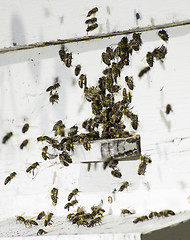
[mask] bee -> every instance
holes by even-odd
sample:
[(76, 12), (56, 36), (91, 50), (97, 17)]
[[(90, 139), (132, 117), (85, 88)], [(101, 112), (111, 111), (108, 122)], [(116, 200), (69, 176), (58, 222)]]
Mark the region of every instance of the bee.
[(151, 52), (147, 52), (146, 57), (146, 62), (148, 63), (149, 67), (153, 67), (154, 59), (154, 58)]
[(169, 114), (172, 110), (173, 112), (171, 105), (169, 104), (167, 104), (166, 108), (166, 112), (165, 110), (166, 114)]
[(60, 96), (56, 93), (54, 94), (52, 94), (49, 99), (50, 103), (52, 103), (52, 106), (54, 103), (58, 103), (59, 97)]
[(146, 170), (147, 163), (143, 161), (141, 161), (140, 165), (139, 163), (138, 171), (138, 175), (144, 175)]
[(154, 217), (159, 217), (159, 213), (155, 211), (153, 211), (149, 214), (149, 218), (152, 219)]
[(132, 76), (130, 77), (126, 76), (125, 79), (125, 81), (129, 89), (132, 90), (134, 89), (133, 77)]
[(17, 216), (16, 219), (16, 221), (20, 223), (24, 223), (25, 222), (25, 218), (21, 216)]
[(107, 65), (110, 66), (111, 65), (110, 60), (110, 59), (107, 53), (103, 52), (101, 56), (102, 57), (102, 61)]
[(33, 226), (31, 225), (37, 226), (38, 224), (36, 221), (28, 219), (26, 219), (25, 222), (24, 222), (26, 227), (28, 227)]
[(74, 69), (75, 76), (78, 76), (80, 73), (81, 69), (81, 65), (79, 64), (75, 67), (75, 71)]
[(64, 207), (64, 209), (68, 209), (69, 212), (69, 208), (72, 206), (70, 202), (68, 202)]
[(23, 149), (26, 145), (27, 147), (28, 141), (28, 139), (26, 139), (21, 143), (20, 148), (21, 149)]
[(33, 174), (34, 176), (34, 173), (35, 167), (36, 169), (38, 165), (39, 167), (39, 164), (40, 163), (36, 162), (34, 163), (26, 169), (27, 174), (29, 172), (30, 174), (32, 170)]
[(152, 162), (151, 158), (144, 155), (141, 155), (140, 158), (141, 161), (147, 163), (151, 163)]
[(110, 196), (108, 196), (108, 202), (111, 204), (113, 202), (113, 198)]
[(57, 188), (53, 188), (51, 191), (51, 195), (52, 203), (55, 207), (57, 205), (57, 201), (58, 197), (57, 198), (58, 193), (58, 189)]
[(150, 70), (150, 67), (146, 67), (144, 68), (140, 71), (138, 75), (140, 78), (146, 73)]
[(129, 44), (131, 49), (133, 49), (135, 51), (139, 51), (141, 44), (142, 46), (142, 41), (139, 33), (133, 33), (132, 39)]
[(89, 17), (97, 12), (98, 12), (98, 8), (96, 7), (93, 8), (88, 12), (87, 17)]
[(72, 220), (72, 218), (76, 215), (73, 213), (71, 213), (67, 215), (67, 220), (68, 218), (71, 222)]
[(42, 229), (39, 229), (37, 233), (37, 235), (40, 235), (48, 233), (44, 230)]
[(91, 219), (88, 224), (87, 227), (93, 227), (97, 224), (100, 224), (101, 222), (101, 217), (97, 217), (92, 219)]
[(12, 172), (6, 179), (5, 178), (4, 185), (6, 185), (16, 176), (16, 172)]
[(89, 223), (85, 220), (81, 219), (77, 221), (77, 226), (87, 226), (88, 224)]
[(175, 213), (171, 210), (163, 210), (159, 212), (159, 218), (161, 216), (168, 217), (168, 215), (175, 215)]
[[(84, 207), (78, 207), (77, 210), (77, 214), (82, 215), (86, 214), (85, 213), (85, 211)], [(78, 189), (77, 188), (77, 190), (78, 190)]]
[(71, 67), (72, 63), (72, 53), (66, 53), (64, 58), (64, 62), (67, 68), (68, 66), (68, 68)]
[(123, 182), (123, 183), (120, 187), (118, 191), (122, 191), (121, 192), (129, 186), (129, 183), (127, 181)]
[(13, 133), (11, 132), (7, 133), (3, 138), (2, 143), (5, 144), (13, 135)]
[(63, 137), (64, 135), (65, 137), (65, 126), (62, 122), (62, 120), (58, 120), (60, 121), (57, 121), (55, 125), (53, 127), (53, 131), (55, 131), (55, 136), (59, 135)]
[(111, 47), (107, 47), (106, 50), (107, 55), (110, 60), (113, 60), (114, 58), (114, 52), (112, 48)]
[(72, 197), (76, 195), (79, 191), (76, 187), (68, 196), (68, 200), (69, 202), (72, 198)]
[(117, 169), (113, 170), (112, 169), (111, 173), (114, 177), (119, 178), (123, 177), (122, 176), (121, 172)]
[(86, 87), (87, 83), (87, 79), (86, 75), (82, 74), (79, 76), (79, 79), (78, 83), (80, 88), (83, 88), (83, 86)]
[(87, 30), (87, 34), (90, 30), (91, 31), (95, 30), (98, 26), (98, 24), (96, 23), (93, 24), (87, 27), (86, 32)]
[(54, 89), (55, 90), (60, 87), (60, 84), (57, 82), (47, 88), (46, 91), (46, 92), (50, 92), (50, 95)]
[(22, 129), (22, 133), (23, 133), (27, 132), (29, 128), (29, 124), (27, 123), (25, 123)]
[(115, 84), (116, 85), (112, 85), (112, 86), (107, 88), (110, 93), (115, 93), (120, 92), (118, 91), (122, 88), (120, 86)]
[(73, 200), (70, 202), (71, 206), (73, 206), (77, 204), (79, 202), (76, 200), (77, 199)]
[(97, 22), (97, 18), (96, 17), (92, 17), (94, 18), (88, 19), (84, 22), (86, 23), (84, 24), (92, 24), (96, 22)]
[(163, 44), (162, 46), (154, 49), (152, 53), (152, 55), (158, 59), (160, 59), (160, 60), (165, 58), (165, 56), (167, 53), (167, 49)]
[(134, 212), (129, 211), (131, 210), (125, 209), (121, 209), (121, 215), (130, 214), (134, 214)]
[(64, 146), (66, 146), (66, 150), (69, 151), (71, 150), (74, 151), (73, 143), (72, 143), (71, 139), (70, 139), (66, 141), (66, 145)]
[(87, 137), (86, 136), (83, 140), (83, 145), (85, 150), (88, 151), (91, 149), (91, 145), (89, 141), (89, 138)]
[(44, 211), (41, 211), (38, 215), (36, 219), (37, 220), (41, 220), (45, 215), (46, 217), (46, 215)]
[(103, 165), (103, 167), (105, 170), (108, 165), (109, 167), (110, 168), (115, 169), (116, 166), (117, 168), (118, 162), (117, 160), (112, 158), (113, 157), (108, 157), (110, 158), (105, 159)]
[(77, 134), (78, 130), (78, 127), (79, 126), (75, 125), (73, 126), (69, 129), (68, 136), (75, 136), (73, 135)]
[(160, 30), (158, 33), (158, 35), (162, 40), (167, 41), (168, 41), (169, 37), (166, 31), (164, 30)]
[(144, 216), (138, 217), (132, 221), (134, 222), (132, 223), (136, 223), (135, 224), (139, 222), (141, 222), (149, 219), (148, 218), (145, 214)]
[(137, 115), (133, 115), (133, 117), (131, 119), (131, 125), (134, 130), (137, 130), (138, 126), (138, 116)]
[(44, 222), (44, 226), (51, 225), (51, 220), (54, 214), (53, 213), (49, 213), (46, 217)]

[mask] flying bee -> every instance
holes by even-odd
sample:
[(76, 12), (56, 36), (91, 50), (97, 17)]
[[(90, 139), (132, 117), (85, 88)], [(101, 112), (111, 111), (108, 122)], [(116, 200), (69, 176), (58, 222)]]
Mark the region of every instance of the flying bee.
[(25, 222), (25, 218), (21, 216), (17, 216), (16, 218), (16, 222), (23, 223)]
[(71, 206), (73, 206), (77, 204), (79, 202), (76, 200), (77, 199), (73, 200), (70, 202)]
[(169, 37), (166, 31), (164, 30), (160, 30), (158, 33), (158, 35), (162, 40), (167, 41), (168, 41)]
[(118, 191), (122, 191), (121, 192), (129, 186), (129, 183), (127, 181), (123, 182), (123, 183), (120, 187)]
[(46, 217), (44, 222), (44, 226), (51, 225), (51, 220), (54, 214), (53, 213), (49, 213)]
[(136, 223), (135, 224), (139, 222), (141, 222), (149, 219), (148, 218), (145, 214), (144, 216), (138, 217), (132, 221), (134, 222), (132, 223)]
[(147, 52), (146, 57), (146, 62), (148, 63), (149, 67), (153, 67), (154, 59), (154, 58), (151, 52)]
[(13, 135), (13, 133), (11, 132), (7, 133), (3, 138), (2, 143), (5, 144)]
[(166, 108), (166, 112), (165, 110), (166, 114), (169, 114), (172, 110), (173, 112), (171, 105), (169, 104), (167, 104)]
[(76, 187), (68, 196), (68, 200), (69, 202), (72, 198), (72, 197), (76, 195), (79, 191)]
[(150, 70), (150, 67), (146, 67), (144, 68), (140, 71), (138, 75), (140, 78), (146, 73)]
[(86, 30), (88, 34), (89, 31), (91, 31), (95, 30), (98, 26), (98, 24), (96, 23), (93, 24), (88, 26)]
[(111, 173), (114, 177), (119, 178), (121, 178), (122, 175), (121, 172), (117, 169), (113, 170), (112, 169)]
[(37, 167), (38, 165), (39, 167), (39, 163), (37, 162), (34, 163), (26, 169), (27, 174), (29, 172), (30, 174), (32, 170), (33, 174), (34, 176), (34, 171)]
[(159, 218), (161, 216), (168, 217), (168, 215), (175, 215), (175, 212), (171, 211), (173, 210), (169, 210), (165, 209), (167, 210), (163, 210), (159, 212)]
[(27, 147), (28, 141), (29, 143), (28, 139), (26, 139), (21, 143), (20, 148), (21, 149), (23, 149), (26, 145)]
[(103, 52), (101, 56), (102, 57), (102, 61), (107, 65), (110, 66), (111, 65), (110, 60), (110, 59), (107, 53)]
[(80, 73), (81, 69), (81, 65), (79, 64), (75, 67), (75, 71), (74, 69), (75, 76), (78, 76)]
[(155, 211), (153, 211), (149, 214), (149, 218), (152, 219), (154, 217), (159, 217), (159, 213)]
[(16, 176), (16, 172), (12, 172), (6, 179), (5, 178), (4, 185), (6, 185)]
[(130, 90), (133, 90), (134, 88), (133, 77), (132, 76), (130, 77), (126, 76), (125, 79), (125, 81)]
[(98, 8), (96, 7), (93, 8), (88, 12), (87, 17), (89, 17), (97, 12), (98, 12)]
[(57, 205), (57, 201), (58, 197), (57, 198), (58, 193), (58, 189), (57, 188), (53, 188), (51, 191), (51, 195), (52, 203), (55, 207)]
[(92, 24), (96, 22), (97, 22), (97, 18), (96, 17), (92, 17), (94, 18), (88, 19), (84, 22), (86, 23), (84, 24)]
[(138, 175), (144, 175), (146, 170), (147, 163), (143, 161), (141, 161), (140, 165), (139, 163), (138, 171)]
[(27, 132), (29, 128), (29, 124), (27, 123), (25, 123), (22, 129), (22, 133), (23, 133)]
[(69, 208), (72, 206), (70, 202), (68, 202), (64, 207), (64, 209), (68, 209), (69, 212)]
[(50, 93), (54, 90), (55, 90), (60, 87), (60, 84), (57, 82), (47, 88), (46, 91), (46, 92), (50, 92)]
[(36, 219), (36, 220), (40, 220), (47, 215), (45, 213), (44, 211), (41, 211), (38, 215)]
[(78, 127), (79, 126), (75, 125), (73, 126), (69, 129), (68, 136), (75, 136), (73, 135), (77, 134), (78, 130)]
[(151, 163), (152, 161), (150, 157), (143, 155), (142, 156), (141, 154), (140, 159), (142, 162)]
[(47, 233), (45, 230), (41, 229), (39, 229), (37, 233), (37, 235), (42, 235)]
[(54, 103), (58, 103), (59, 97), (60, 96), (56, 93), (54, 94), (52, 94), (49, 99), (50, 103), (52, 103), (52, 106)]
[(134, 212), (129, 211), (131, 210), (125, 209), (121, 209), (121, 215), (130, 214), (134, 214)]

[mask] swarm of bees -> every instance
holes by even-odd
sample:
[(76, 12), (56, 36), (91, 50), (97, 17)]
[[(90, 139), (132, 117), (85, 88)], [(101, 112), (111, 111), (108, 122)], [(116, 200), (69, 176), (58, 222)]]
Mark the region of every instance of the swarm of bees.
[(153, 219), (155, 217), (168, 217), (170, 214), (171, 216), (175, 215), (175, 212), (171, 210), (165, 209), (167, 210), (163, 210), (159, 212), (153, 211), (147, 216), (148, 215), (144, 215), (140, 217), (135, 218), (133, 221), (134, 224), (135, 222), (135, 224), (139, 222), (142, 222), (146, 220)]
[[(95, 30), (98, 26), (97, 19), (96, 17), (94, 17), (87, 19), (85, 22), (86, 26), (87, 24), (87, 30), (86, 28), (87, 35), (89, 31), (91, 31)], [(98, 12), (98, 8), (96, 7), (93, 8), (88, 12), (87, 17), (91, 17), (91, 16), (96, 14)]]

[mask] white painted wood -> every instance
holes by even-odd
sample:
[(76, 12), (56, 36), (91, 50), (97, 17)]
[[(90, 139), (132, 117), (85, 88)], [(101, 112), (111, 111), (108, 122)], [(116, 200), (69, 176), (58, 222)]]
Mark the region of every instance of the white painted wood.
[[(84, 1), (70, 0), (69, 2), (65, 0), (48, 0), (34, 1), (16, 0), (14, 1), (8, 0), (6, 1), (1, 1), (1, 6), (0, 27), (1, 31), (0, 42), (0, 48), (13, 46), (13, 44), (22, 45), (40, 42), (45, 42), (53, 40), (77, 37), (86, 36), (86, 27), (85, 23), (87, 14), (90, 9), (97, 6), (100, 9), (96, 15), (99, 25), (98, 29), (90, 33), (90, 35), (130, 29), (136, 26), (142, 27), (152, 25), (176, 22), (178, 21), (189, 20), (190, 5), (188, 0), (175, 1), (175, 5), (171, 1), (143, 0), (145, 1), (136, 0), (129, 2), (124, 0), (112, 1), (104, 0), (100, 2), (95, 0), (91, 1), (83, 0)], [(135, 17), (136, 12), (140, 13), (141, 18), (138, 22)]]

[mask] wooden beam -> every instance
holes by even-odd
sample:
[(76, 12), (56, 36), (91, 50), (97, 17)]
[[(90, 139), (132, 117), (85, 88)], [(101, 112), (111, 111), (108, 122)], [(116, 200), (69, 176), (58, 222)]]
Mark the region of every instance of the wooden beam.
[(186, 25), (190, 25), (190, 20), (186, 20), (188, 21), (184, 21), (169, 23), (158, 25), (154, 25), (140, 28), (140, 27), (130, 29), (126, 30), (108, 33), (101, 34), (90, 36), (86, 36), (77, 38), (63, 39), (58, 39), (54, 41), (43, 42), (39, 42), (31, 44), (25, 45), (20, 45), (7, 48), (4, 48), (0, 49), (0, 54), (3, 53), (14, 51), (26, 50), (29, 49), (45, 47), (50, 46), (66, 44), (76, 42), (87, 41), (96, 39), (100, 39), (117, 36), (121, 35), (125, 35), (130, 34), (137, 32), (143, 32), (156, 30), (161, 29), (165, 29), (169, 28), (182, 26)]

